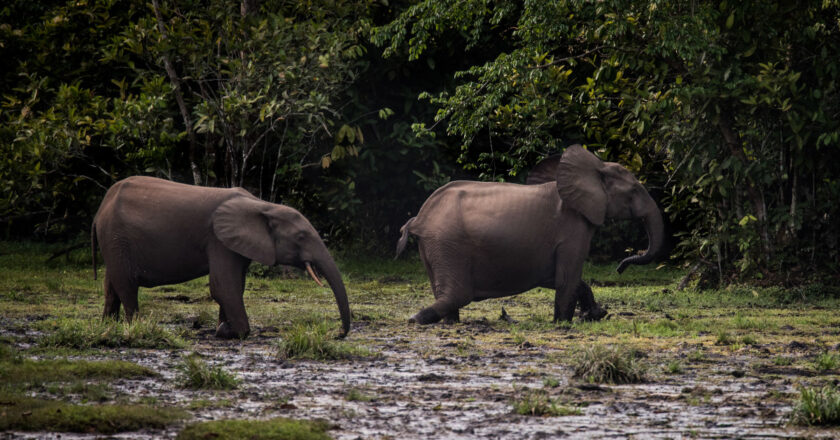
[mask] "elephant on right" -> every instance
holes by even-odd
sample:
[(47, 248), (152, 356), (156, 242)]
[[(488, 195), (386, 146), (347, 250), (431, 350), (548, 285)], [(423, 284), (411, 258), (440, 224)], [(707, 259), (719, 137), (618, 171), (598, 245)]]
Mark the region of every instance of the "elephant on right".
[(589, 288), (581, 279), (583, 267), (595, 229), (608, 218), (642, 218), (647, 231), (649, 247), (643, 254), (626, 257), (616, 269), (621, 274), (629, 264), (648, 264), (664, 249), (664, 226), (662, 216), (655, 202), (634, 175), (618, 163), (604, 162), (578, 144), (567, 148), (563, 154), (545, 159), (531, 171), (527, 185), (492, 182), (456, 181), (439, 188), (425, 202), (416, 216), (408, 220), (402, 228), (397, 248), (397, 257), (404, 250), (409, 234), (417, 236), (420, 255), (430, 280), (435, 302), (414, 315), (409, 321), (427, 325), (441, 320), (458, 321), (460, 309), (471, 302), (513, 295), (538, 287), (554, 288), (554, 321), (571, 321), (578, 301), (589, 314), (602, 316)]

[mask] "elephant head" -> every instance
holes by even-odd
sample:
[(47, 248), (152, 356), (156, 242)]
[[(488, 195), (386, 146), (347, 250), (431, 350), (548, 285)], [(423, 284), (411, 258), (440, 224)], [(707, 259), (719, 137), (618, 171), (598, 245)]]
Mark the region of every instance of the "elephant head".
[(535, 184), (555, 180), (560, 198), (570, 207), (579, 212), (591, 223), (597, 226), (603, 224), (605, 218), (641, 218), (645, 225), (649, 241), (648, 248), (643, 254), (625, 258), (616, 269), (619, 273), (623, 272), (629, 264), (648, 264), (662, 251), (664, 242), (664, 224), (659, 208), (645, 189), (632, 173), (618, 163), (602, 161), (578, 144), (568, 147), (562, 156), (552, 156), (539, 163), (530, 173), (526, 183)]
[(212, 217), (212, 225), (215, 235), (223, 245), (235, 252), (260, 263), (270, 266), (279, 264), (293, 266), (306, 270), (319, 285), (323, 285), (318, 278), (315, 271), (323, 274), (330, 286), (337, 302), (342, 322), (342, 337), (346, 336), (350, 328), (351, 317), (346, 290), (339, 271), (327, 248), (310, 222), (298, 211), (290, 207), (269, 203), (248, 195), (228, 199), (216, 209)]

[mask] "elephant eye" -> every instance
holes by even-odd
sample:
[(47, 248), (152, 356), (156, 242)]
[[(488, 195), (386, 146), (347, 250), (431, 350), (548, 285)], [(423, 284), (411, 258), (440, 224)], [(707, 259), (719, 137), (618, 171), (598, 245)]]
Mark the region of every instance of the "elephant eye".
[(304, 240), (306, 236), (305, 232), (301, 231), (294, 235), (297, 241), (302, 241)]

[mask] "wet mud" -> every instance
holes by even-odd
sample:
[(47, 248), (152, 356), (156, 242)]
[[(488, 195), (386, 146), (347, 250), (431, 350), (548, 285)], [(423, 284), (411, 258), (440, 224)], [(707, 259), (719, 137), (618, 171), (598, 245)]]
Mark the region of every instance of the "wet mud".
[[(362, 340), (376, 355), (370, 358), (335, 361), (281, 360), (278, 356), (272, 328), (256, 329), (255, 335), (244, 341), (222, 341), (214, 339), (210, 330), (196, 331), (194, 344), (186, 350), (103, 350), (101, 356), (89, 356), (84, 359), (123, 359), (153, 368), (161, 376), (142, 380), (119, 380), (110, 384), (117, 395), (130, 400), (186, 407), (192, 402), (205, 401), (205, 407), (191, 410), (195, 421), (235, 418), (265, 419), (279, 416), (306, 419), (326, 419), (333, 425), (329, 433), (335, 439), (434, 439), (653, 438), (840, 438), (840, 429), (794, 427), (786, 424), (801, 380), (813, 379), (820, 374), (794, 366), (773, 366), (760, 347), (725, 353), (708, 352), (700, 359), (688, 359), (699, 349), (697, 344), (683, 343), (666, 351), (651, 349), (646, 360), (651, 366), (648, 383), (629, 385), (592, 384), (572, 378), (572, 371), (564, 361), (569, 351), (535, 344), (506, 342), (485, 347), (471, 336), (496, 331), (481, 321), (434, 328), (408, 326), (397, 332), (363, 322), (355, 324), (350, 339)], [(177, 367), (185, 355), (196, 351), (211, 364), (221, 366), (243, 379), (239, 388), (232, 391), (187, 390), (178, 385)], [(512, 412), (512, 401), (524, 392), (541, 389), (557, 402), (580, 411), (579, 415), (552, 417), (522, 416)], [(97, 438), (92, 435), (36, 433), (3, 433), (0, 438)], [(113, 438), (173, 438), (181, 426), (174, 426), (170, 430), (126, 433)], [(682, 359), (682, 371), (677, 374), (664, 374), (661, 367), (668, 359)], [(546, 386), (545, 378), (556, 379), (555, 386)], [(808, 345), (795, 347), (807, 356)], [(557, 330), (559, 338), (565, 337), (561, 328)]]

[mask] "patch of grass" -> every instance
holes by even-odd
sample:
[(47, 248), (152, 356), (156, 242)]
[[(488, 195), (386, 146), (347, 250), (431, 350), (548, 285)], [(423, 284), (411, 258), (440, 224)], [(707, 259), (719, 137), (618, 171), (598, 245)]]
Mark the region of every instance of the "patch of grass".
[(820, 389), (814, 388), (804, 388), (800, 390), (800, 400), (794, 408), (791, 414), (791, 423), (798, 425), (804, 425), (808, 426), (815, 425), (840, 425), (840, 392), (834, 387), (830, 386), (826, 386)]
[(234, 402), (228, 399), (197, 399), (189, 402), (187, 408), (191, 410), (199, 410), (214, 409), (227, 408), (233, 406)]
[(365, 393), (361, 390), (357, 388), (350, 388), (345, 394), (344, 398), (348, 401), (363, 402), (367, 402), (374, 401), (376, 397)]
[(636, 350), (623, 347), (593, 345), (578, 352), (573, 361), (574, 376), (592, 383), (608, 383), (617, 384), (640, 383), (645, 381), (648, 368), (642, 360), (641, 353)]
[(296, 420), (284, 418), (276, 418), (269, 420), (223, 420), (197, 423), (189, 425), (178, 434), (177, 440), (202, 440), (211, 438), (215, 440), (239, 439), (260, 440), (329, 440), (330, 438), (326, 433), (328, 426), (325, 421), (316, 421)]
[(557, 378), (551, 377), (545, 377), (543, 380), (543, 386), (546, 388), (555, 388), (559, 387), (560, 383), (560, 382)]
[(150, 318), (141, 318), (137, 317), (130, 323), (108, 319), (102, 319), (96, 318), (87, 320), (73, 319), (59, 319), (48, 325), (52, 330), (38, 341), (42, 347), (66, 347), (78, 349), (87, 349), (95, 347), (165, 348), (182, 348), (186, 345), (185, 341)]
[(741, 339), (741, 343), (745, 345), (753, 346), (758, 345), (758, 342), (756, 338), (752, 335), (743, 335)]
[(669, 362), (669, 363), (665, 365), (664, 370), (666, 374), (682, 374), (683, 370), (681, 362), (678, 360), (673, 360)]
[(141, 405), (74, 405), (54, 400), (35, 399), (7, 393), (0, 395), (0, 430), (68, 432), (111, 434), (144, 429), (162, 429), (171, 424), (188, 416), (185, 411), (177, 408), (157, 408)]
[(779, 366), (788, 366), (792, 364), (793, 363), (793, 359), (791, 357), (777, 356), (772, 359), (774, 365)]
[(543, 416), (550, 417), (576, 415), (581, 415), (582, 413), (580, 409), (576, 407), (571, 407), (564, 405), (556, 399), (552, 399), (547, 393), (541, 390), (528, 390), (517, 398), (513, 400), (512, 405), (513, 412), (520, 415), (529, 416)]
[(82, 403), (95, 402), (105, 402), (110, 400), (112, 393), (110, 387), (105, 384), (77, 381), (69, 384), (50, 384), (43, 387), (43, 390), (51, 394), (59, 396), (76, 395), (80, 397)]
[(840, 367), (840, 355), (835, 354), (827, 352), (822, 352), (814, 361), (814, 368), (818, 371), (822, 372), (834, 370)]
[(217, 389), (224, 390), (238, 388), (240, 381), (235, 375), (218, 366), (211, 366), (197, 355), (193, 354), (186, 357), (182, 363), (176, 368), (180, 371), (180, 381), (182, 385), (187, 388), (198, 389)]
[(717, 334), (717, 338), (715, 344), (716, 345), (721, 345), (725, 346), (734, 344), (736, 341), (734, 337), (730, 333), (726, 331), (721, 331)]
[(92, 361), (59, 359), (53, 360), (49, 359), (41, 360), (22, 359), (18, 361), (0, 361), (0, 382), (17, 383), (38, 383), (88, 379), (130, 378), (151, 377), (158, 375), (153, 370), (130, 362), (116, 360), (102, 361)]
[(369, 356), (370, 352), (362, 347), (356, 346), (344, 341), (335, 340), (331, 326), (324, 321), (308, 325), (304, 324), (296, 324), (291, 329), (284, 333), (282, 338), (278, 345), (279, 356), (284, 359), (335, 360)]

